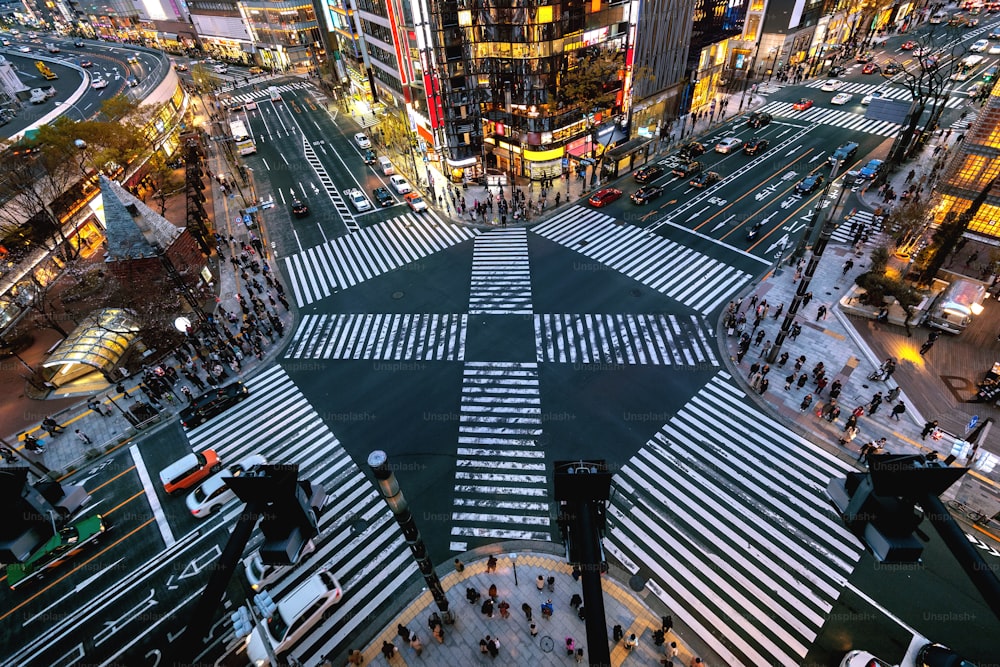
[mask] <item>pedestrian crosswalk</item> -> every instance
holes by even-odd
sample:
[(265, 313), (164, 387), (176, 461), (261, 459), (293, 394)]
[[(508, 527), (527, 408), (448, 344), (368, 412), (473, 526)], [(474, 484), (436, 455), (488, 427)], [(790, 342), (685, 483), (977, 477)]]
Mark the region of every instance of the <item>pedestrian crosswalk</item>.
[(444, 222), (431, 210), (420, 215), (410, 212), (284, 258), (285, 265), (296, 304), (301, 307), (383, 274), (474, 237), (478, 231)]
[(468, 316), (464, 314), (333, 314), (314, 315), (306, 314), (297, 328), (286, 353), (286, 359), (304, 359), (430, 361), (460, 361), (464, 359)]
[(519, 228), (494, 230), (478, 236), (474, 242), (469, 309), (469, 314), (530, 314), (532, 310), (531, 280), (526, 229)]
[(621, 225), (616, 219), (587, 207), (573, 206), (533, 228), (533, 232), (604, 264), (645, 285), (703, 314), (709, 313), (716, 309), (732, 294), (736, 292), (750, 279), (750, 275), (734, 267), (646, 230), (629, 225)]
[(469, 362), (464, 368), (459, 421), (459, 441), (457, 454), (451, 550), (462, 553), (480, 544), (469, 545), (469, 540), (494, 541), (499, 539), (552, 540), (547, 469), (544, 449), (537, 443), (542, 431), (538, 367), (535, 363)]
[(801, 664), (862, 553), (862, 546), (833, 515), (823, 492), (830, 478), (847, 474), (847, 465), (807, 441), (753, 405), (725, 372), (720, 372), (653, 436), (614, 478), (606, 548), (630, 573), (648, 577), (647, 588), (686, 626), (728, 665), (786, 665)]
[(973, 111), (973, 112), (965, 114), (960, 118), (949, 126), (950, 129), (956, 132), (962, 132), (968, 130), (978, 117), (979, 113), (978, 111)]
[(759, 109), (775, 116), (792, 116), (797, 119), (808, 122), (835, 126), (854, 131), (861, 132), (887, 137), (894, 137), (899, 132), (901, 125), (897, 123), (866, 118), (864, 115), (844, 110), (815, 106), (804, 111), (795, 111), (790, 102), (772, 102)]
[[(233, 463), (250, 454), (263, 454), (270, 463), (298, 464), (299, 476), (323, 487), (330, 495), (319, 521), (320, 535), (314, 541), (317, 549), (269, 589), (273, 598), (280, 600), (322, 566), (337, 576), (343, 590), (343, 598), (326, 621), (295, 646), (294, 655), (305, 664), (317, 664), (324, 654), (345, 654), (349, 641), (368, 629), (365, 624), (380, 612), (394, 607), (396, 597), (420, 572), (387, 504), (367, 476), (355, 464), (342, 445), (281, 367), (275, 366), (245, 382), (250, 392), (248, 399), (187, 434), (194, 452), (213, 447), (224, 463)], [(222, 509), (222, 521), (233, 522), (243, 506), (236, 502)]]
[(861, 210), (855, 210), (838, 225), (831, 236), (831, 241), (850, 245), (854, 245), (856, 237), (859, 241), (873, 240), (881, 233), (884, 216), (875, 216), (871, 211)]
[(711, 340), (711, 327), (703, 317), (697, 315), (631, 314), (537, 314), (534, 319), (537, 353), (537, 361), (542, 362), (597, 364), (695, 366), (718, 366)]
[[(843, 92), (862, 96), (876, 91), (880, 92), (882, 98), (909, 101), (913, 99), (911, 93), (907, 88), (888, 86), (883, 83), (874, 84), (855, 82), (847, 82), (835, 92)], [(954, 94), (946, 103), (945, 107), (951, 109), (958, 108), (966, 103), (969, 99)], [(806, 88), (820, 89), (828, 80), (816, 79), (805, 84)]]
[[(271, 85), (256, 91), (249, 91), (232, 95), (233, 99), (244, 104), (250, 101), (260, 100), (269, 97)], [(272, 86), (277, 89), (279, 93), (284, 93), (310, 88), (309, 84), (302, 82), (295, 82), (291, 83)]]

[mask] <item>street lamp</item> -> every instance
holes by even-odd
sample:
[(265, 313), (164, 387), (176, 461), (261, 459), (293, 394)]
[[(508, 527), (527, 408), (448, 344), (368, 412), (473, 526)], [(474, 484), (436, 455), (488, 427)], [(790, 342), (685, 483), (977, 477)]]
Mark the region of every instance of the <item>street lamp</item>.
[(518, 557), (519, 556), (515, 553), (510, 554), (510, 559), (512, 564), (515, 586), (519, 586), (518, 581), (516, 566), (516, 562)]

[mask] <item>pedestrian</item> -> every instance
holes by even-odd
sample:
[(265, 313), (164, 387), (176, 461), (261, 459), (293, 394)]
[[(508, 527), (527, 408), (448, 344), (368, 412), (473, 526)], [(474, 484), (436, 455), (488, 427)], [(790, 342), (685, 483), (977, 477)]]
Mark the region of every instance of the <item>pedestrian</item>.
[(846, 446), (852, 442), (857, 436), (860, 430), (855, 426), (846, 427), (843, 435), (839, 439), (839, 444), (842, 446)]
[(750, 381), (750, 385), (753, 390), (757, 391), (760, 383), (764, 376), (758, 371), (751, 377)]
[(547, 580), (547, 587), (549, 592), (554, 592), (555, 578), (554, 576), (549, 576)]
[(494, 603), (492, 598), (486, 597), (481, 606), (481, 613), (489, 618), (492, 618), (494, 613)]
[(849, 258), (843, 265), (842, 270), (842, 276), (846, 276), (847, 273), (853, 268), (854, 264), (854, 260)]
[(801, 327), (798, 323), (794, 323), (791, 328), (790, 333), (790, 337), (793, 341), (797, 339), (801, 332)]
[(890, 416), (894, 418), (898, 421), (900, 421), (899, 415), (903, 414), (907, 410), (903, 401), (899, 401), (893, 408)]
[(92, 444), (92, 439), (79, 429), (76, 429), (75, 432), (76, 437), (83, 443), (87, 445)]
[(800, 405), (800, 409), (804, 412), (808, 409), (811, 404), (813, 400), (813, 395), (810, 393), (805, 396), (802, 401)]
[(842, 389), (842, 385), (841, 381), (837, 378), (830, 386), (830, 390), (829, 395), (831, 399), (838, 399)]
[(624, 646), (627, 651), (632, 651), (637, 646), (637, 642), (636, 635), (633, 633), (626, 638), (624, 642)]
[(624, 634), (621, 624), (616, 624), (613, 628), (613, 640), (616, 642), (623, 640)]
[(498, 592), (496, 584), (491, 584), (488, 589), (488, 595), (494, 602), (497, 600), (497, 596)]
[(536, 582), (536, 586), (539, 591), (543, 591), (545, 587), (545, 580), (543, 575), (538, 575)]
[(802, 298), (802, 306), (803, 308), (807, 307), (809, 302), (810, 302), (813, 297), (812, 292), (810, 291), (805, 294)]
[(783, 351), (778, 360), (777, 365), (779, 368), (784, 366), (787, 362), (789, 358), (789, 354), (787, 351)]
[(529, 625), (529, 632), (532, 637), (536, 637), (538, 633), (538, 629), (536, 624), (532, 622)]
[(90, 399), (87, 403), (87, 407), (101, 416), (104, 417), (110, 416), (110, 410), (107, 414), (103, 411), (103, 407), (100, 401), (96, 399)]
[(350, 649), (348, 657), (348, 663), (351, 665), (358, 666), (362, 665), (364, 660), (363, 655), (360, 650), (356, 649)]
[(574, 593), (571, 598), (569, 604), (573, 609), (577, 609), (581, 605), (583, 601), (581, 597), (578, 593)]
[(188, 403), (190, 403), (195, 399), (190, 389), (186, 387), (181, 387), (181, 392), (184, 396)]
[(488, 559), (486, 569), (487, 573), (495, 573), (497, 566), (497, 559), (491, 554)]
[(786, 381), (784, 389), (789, 391), (796, 378), (796, 373), (792, 373), (786, 377)]
[(814, 379), (817, 379), (824, 374), (825, 368), (825, 364), (821, 361), (815, 365), (811, 373)]
[(689, 664), (689, 667), (700, 667), (704, 664), (703, 663), (700, 657), (692, 657), (692, 658)]
[(500, 643), (498, 638), (492, 638), (487, 642), (487, 646), (490, 656), (495, 659), (499, 653)]
[(827, 380), (825, 375), (820, 375), (816, 381), (816, 394), (821, 395), (827, 385)]
[(526, 617), (526, 621), (532, 621), (532, 611), (531, 606), (527, 603), (522, 603), (522, 610)]
[(480, 650), (481, 654), (488, 654), (488, 643), (487, 641), (488, 635), (487, 638), (482, 638), (479, 643)]
[(546, 602), (541, 604), (540, 607), (543, 618), (547, 620), (552, 616), (554, 610), (553, 605), (551, 599), (548, 599)]
[(45, 417), (42, 421), (42, 426), (48, 433), (50, 437), (54, 437), (56, 435), (65, 431), (66, 429), (50, 417)]
[(779, 318), (783, 311), (784, 305), (782, 302), (777, 308), (773, 316), (775, 320), (779, 319)]
[(901, 387), (897, 385), (897, 386), (891, 389), (886, 396), (887, 402), (892, 402), (896, 401), (901, 391)]
[(817, 315), (816, 320), (818, 321), (821, 319), (825, 320), (827, 313), (827, 309), (825, 305), (821, 304), (817, 310)]
[(410, 639), (410, 646), (414, 651), (418, 657), (422, 654), (423, 649), (423, 645), (414, 632)]
[(470, 604), (475, 604), (481, 597), (480, 593), (476, 589), (471, 587), (467, 587), (466, 597)]
[(460, 573), (463, 572), (465, 566), (464, 565), (458, 558), (454, 558), (454, 567), (455, 571)]
[(674, 660), (678, 655), (679, 651), (676, 642), (671, 642), (665, 649), (664, 654), (664, 659), (660, 661), (662, 665), (674, 665)]
[(565, 642), (565, 648), (568, 656), (574, 656), (576, 647), (575, 642), (571, 637), (566, 637)]
[(397, 635), (405, 642), (409, 642), (411, 634), (408, 628), (401, 624), (397, 624)]
[(921, 438), (924, 439), (934, 431), (938, 426), (938, 420), (933, 420), (925, 423), (925, 424), (921, 433)]
[(797, 383), (797, 387), (800, 389), (804, 387), (808, 379), (807, 373), (802, 373), (799, 377)]
[(757, 389), (758, 393), (762, 395), (766, 392), (769, 386), (769, 381), (767, 378), (763, 378), (760, 382)]
[(750, 370), (748, 374), (748, 379), (752, 380), (752, 377), (757, 374), (761, 367), (760, 363), (755, 362), (751, 365)]
[(576, 652), (576, 654), (575, 659), (577, 663), (583, 663), (584, 661), (584, 649), (582, 648), (578, 648)]
[(762, 349), (757, 358), (759, 358), (768, 354), (772, 346), (772, 342), (768, 339), (764, 344)]
[(796, 361), (794, 368), (796, 372), (800, 371), (805, 363), (806, 359), (805, 355), (801, 355)]
[(498, 606), (498, 609), (502, 618), (505, 619), (509, 618), (509, 609), (510, 605), (505, 600), (501, 600)]
[(762, 329), (756, 334), (754, 342), (754, 346), (760, 346), (764, 338), (766, 332)]
[(443, 644), (444, 640), (443, 626), (439, 622), (432, 630), (433, 637), (437, 640), (439, 644)]
[(384, 640), (381, 649), (382, 654), (387, 660), (391, 660), (397, 653), (397, 649), (395, 645), (389, 642)]
[(873, 396), (869, 404), (867, 411), (869, 415), (874, 415), (877, 411), (881, 404), (883, 400), (883, 396), (881, 392), (876, 392)]

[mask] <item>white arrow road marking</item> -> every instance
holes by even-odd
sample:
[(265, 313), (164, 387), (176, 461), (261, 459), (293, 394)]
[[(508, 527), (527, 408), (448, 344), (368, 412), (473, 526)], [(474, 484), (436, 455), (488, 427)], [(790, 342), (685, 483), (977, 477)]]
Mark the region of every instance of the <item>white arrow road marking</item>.
[(793, 148), (786, 153), (786, 157), (791, 155), (798, 151), (798, 150), (802, 148), (801, 144)]
[(94, 639), (94, 643), (98, 646), (109, 640), (123, 626), (129, 623), (134, 618), (139, 616), (158, 604), (154, 597), (155, 593), (153, 589), (150, 589), (149, 594), (145, 599), (141, 601), (131, 609), (125, 611), (118, 619), (105, 621), (103, 629), (95, 634)]
[(773, 250), (779, 247), (783, 249), (786, 245), (790, 235), (786, 233), (779, 239), (770, 245), (765, 251), (765, 253), (769, 253)]
[(817, 154), (812, 158), (809, 161), (810, 164), (822, 158), (825, 153), (826, 152), (821, 152)]
[(706, 206), (705, 207), (689, 216), (686, 221), (690, 221), (698, 217), (711, 207), (707, 206)]
[(713, 227), (711, 231), (713, 232), (719, 229), (725, 225), (731, 220), (736, 217), (735, 214), (731, 214), (730, 216)]

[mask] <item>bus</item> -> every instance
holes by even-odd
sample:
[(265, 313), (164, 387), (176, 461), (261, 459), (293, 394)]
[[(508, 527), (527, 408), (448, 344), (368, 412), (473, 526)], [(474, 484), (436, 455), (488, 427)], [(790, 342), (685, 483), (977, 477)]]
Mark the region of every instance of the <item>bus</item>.
[(279, 90), (276, 86), (271, 86), (267, 89), (269, 94), (271, 102), (281, 102), (282, 100)]
[(979, 55), (969, 55), (962, 59), (955, 67), (955, 71), (950, 78), (956, 81), (964, 81), (970, 78), (975, 69), (984, 61), (984, 57)]
[(253, 140), (246, 128), (242, 120), (234, 120), (230, 122), (231, 135), (235, 143), (237, 149), (240, 155), (248, 155), (256, 153), (256, 148)]

